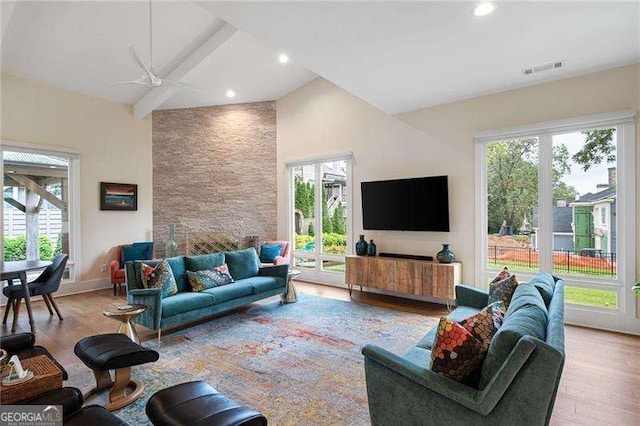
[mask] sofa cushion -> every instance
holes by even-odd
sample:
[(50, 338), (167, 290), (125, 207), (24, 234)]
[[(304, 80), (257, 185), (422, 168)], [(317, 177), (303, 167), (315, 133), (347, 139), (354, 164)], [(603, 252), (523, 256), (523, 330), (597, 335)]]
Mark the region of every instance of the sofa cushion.
[(160, 260), (157, 264), (153, 266), (141, 263), (141, 280), (144, 288), (161, 288), (161, 298), (170, 297), (178, 292), (178, 290), (172, 270), (168, 262), (164, 260)]
[(147, 247), (143, 245), (137, 244), (130, 245), (126, 245), (121, 247), (121, 260), (120, 265), (122, 269), (126, 262), (130, 261), (143, 260), (147, 260)]
[(225, 263), (225, 257), (224, 253), (211, 253), (213, 254), (208, 254), (192, 256), (188, 256), (184, 258), (185, 268), (188, 271), (192, 271), (192, 272), (209, 269), (220, 266)]
[(547, 312), (541, 297), (536, 288), (525, 284), (518, 287), (513, 297), (511, 305), (506, 314), (502, 325), (493, 338), (481, 371), (480, 388), (483, 389), (497, 373), (521, 337), (526, 336), (532, 336), (544, 341), (546, 336), (547, 320)]
[(181, 314), (187, 312), (214, 305), (216, 302), (215, 296), (202, 292), (198, 293), (192, 292), (183, 292), (170, 297), (168, 297), (162, 300), (162, 316), (163, 318)]
[(203, 290), (202, 293), (206, 293), (214, 296), (217, 304), (223, 303), (233, 299), (237, 299), (243, 297), (253, 295), (253, 286), (246, 282), (248, 280), (242, 280), (228, 285)]
[(286, 284), (284, 279), (280, 277), (266, 276), (257, 276), (238, 281), (249, 284), (253, 289), (253, 294), (256, 294), (267, 291), (285, 287)]
[(540, 273), (533, 277), (528, 283), (536, 287), (544, 301), (546, 307), (548, 307), (550, 303), (554, 293), (555, 287), (555, 279), (551, 274), (547, 273)]
[[(464, 319), (476, 314), (481, 310), (472, 307), (466, 306), (459, 306), (447, 315), (447, 317), (457, 322), (463, 321)], [(437, 333), (437, 326), (434, 326), (420, 341), (416, 346), (421, 348), (428, 349), (432, 349)]]
[(519, 285), (515, 292), (510, 305), (506, 312), (505, 317), (525, 306), (530, 305), (536, 306), (546, 314), (548, 313), (546, 305), (540, 293), (536, 287), (530, 283), (524, 283)]
[(260, 266), (260, 262), (256, 250), (253, 248), (247, 248), (247, 249), (228, 252), (225, 252), (225, 262), (228, 264), (230, 272), (234, 280), (236, 281), (247, 278), (257, 276)]
[(483, 348), (482, 342), (460, 324), (445, 317), (441, 317), (438, 327), (438, 333), (435, 344), (431, 351), (431, 358), (430, 369), (440, 375), (460, 382), (467, 383), (481, 364), (486, 352)]

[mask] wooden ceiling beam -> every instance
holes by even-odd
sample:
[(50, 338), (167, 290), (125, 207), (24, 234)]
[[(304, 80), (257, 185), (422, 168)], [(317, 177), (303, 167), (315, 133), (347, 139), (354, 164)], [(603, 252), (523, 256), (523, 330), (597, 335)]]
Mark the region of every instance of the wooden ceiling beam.
[[(208, 39), (191, 53), (185, 60), (173, 69), (165, 78), (174, 81), (180, 81), (199, 66), (234, 34), (237, 32), (237, 28), (226, 22), (225, 25), (217, 31)], [(142, 120), (155, 109), (160, 106), (180, 89), (173, 87), (161, 87), (151, 88), (140, 100), (133, 105), (133, 114), (136, 119)]]

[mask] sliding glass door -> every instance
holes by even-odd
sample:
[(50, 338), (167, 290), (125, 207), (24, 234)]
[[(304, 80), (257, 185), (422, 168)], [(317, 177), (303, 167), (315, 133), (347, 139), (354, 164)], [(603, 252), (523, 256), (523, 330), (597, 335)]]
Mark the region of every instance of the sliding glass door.
[(351, 204), (350, 171), (350, 158), (342, 157), (329, 158), (289, 165), (290, 193), (290, 226), (291, 238), (294, 242), (294, 267), (300, 269), (306, 277), (324, 282), (343, 282), (345, 267), (345, 257), (350, 251), (351, 232), (350, 219)]

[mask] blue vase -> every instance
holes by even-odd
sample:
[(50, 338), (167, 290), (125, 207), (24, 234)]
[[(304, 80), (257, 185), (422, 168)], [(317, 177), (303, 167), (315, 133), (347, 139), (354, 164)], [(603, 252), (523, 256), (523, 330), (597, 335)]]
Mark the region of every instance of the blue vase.
[(356, 241), (355, 246), (355, 250), (357, 255), (363, 256), (367, 254), (368, 249), (368, 245), (365, 239), (364, 240), (364, 235), (360, 235), (358, 240)]
[(376, 256), (376, 251), (377, 249), (375, 244), (373, 240), (370, 240), (370, 243), (368, 244), (367, 255), (370, 256)]
[(455, 261), (455, 255), (449, 248), (449, 244), (443, 244), (443, 247), (441, 251), (437, 253), (436, 257), (439, 262), (444, 263), (451, 263)]

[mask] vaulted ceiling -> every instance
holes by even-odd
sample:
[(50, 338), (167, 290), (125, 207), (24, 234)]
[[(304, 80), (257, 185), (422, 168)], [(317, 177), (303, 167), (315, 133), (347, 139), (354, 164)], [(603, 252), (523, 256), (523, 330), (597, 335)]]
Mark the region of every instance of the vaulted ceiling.
[[(640, 3), (634, 2), (500, 2), (494, 14), (481, 18), (474, 18), (472, 2), (269, 2), (157, 1), (153, 1), (153, 62), (161, 76), (178, 75), (180, 80), (203, 88), (202, 92), (168, 89), (108, 85), (111, 81), (136, 79), (141, 72), (128, 55), (127, 48), (133, 44), (147, 62), (149, 58), (148, 2), (141, 1), (7, 1), (2, 3), (2, 71), (67, 89), (132, 105), (139, 117), (154, 109), (179, 108), (278, 99), (319, 75), (388, 113), (396, 113), (607, 68), (640, 62)], [(562, 68), (525, 76), (521, 69), (556, 61), (565, 61)], [(292, 58), (286, 65), (278, 62), (278, 54), (285, 52)], [(229, 89), (237, 94), (232, 100), (224, 95)]]

